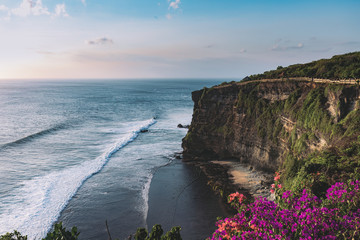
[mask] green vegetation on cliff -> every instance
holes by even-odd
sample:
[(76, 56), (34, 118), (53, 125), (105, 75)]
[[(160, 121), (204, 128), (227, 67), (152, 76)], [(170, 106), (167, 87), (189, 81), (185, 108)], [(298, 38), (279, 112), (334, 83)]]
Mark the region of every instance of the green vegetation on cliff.
[(292, 155), (288, 155), (288, 157), (284, 163), (283, 167), (284, 177), (283, 181), (285, 188), (297, 192), (305, 188), (311, 189), (313, 193), (319, 197), (324, 197), (327, 189), (333, 184), (337, 182), (347, 182), (354, 179), (360, 179), (360, 139), (353, 141), (342, 147), (332, 147), (321, 151), (315, 152), (304, 158), (297, 158)]
[[(262, 139), (266, 139), (275, 144), (284, 144), (286, 150), (283, 155), (283, 164), (280, 168), (284, 175), (284, 183), (286, 187), (294, 191), (308, 186), (321, 196), (328, 187), (336, 182), (360, 178), (360, 137), (360, 110), (353, 106), (346, 106), (346, 97), (338, 99), (333, 114), (340, 116), (342, 112), (349, 111), (343, 119), (332, 115), (329, 111), (329, 98), (346, 94), (344, 86), (334, 85), (322, 85), (315, 88), (305, 90), (300, 88), (291, 93), (286, 100), (272, 101), (258, 97), (260, 83), (253, 83), (245, 88), (240, 90), (236, 107), (247, 115), (247, 123), (254, 123), (258, 136)], [(356, 87), (352, 86), (353, 92), (357, 92)], [(327, 147), (322, 148), (321, 144), (326, 144)]]
[[(288, 138), (292, 150), (298, 149), (299, 154), (304, 149), (299, 147), (303, 145), (301, 141), (316, 141), (320, 135), (330, 141), (336, 138), (353, 137), (360, 134), (359, 115), (359, 111), (357, 110), (351, 112), (343, 119), (339, 122), (329, 112), (327, 108), (329, 94), (337, 95), (341, 95), (345, 86), (332, 84), (320, 86), (312, 89), (308, 89), (306, 93), (301, 92), (301, 87), (291, 93), (286, 100), (273, 101), (258, 97), (261, 83), (251, 83), (244, 88), (240, 89), (236, 106), (239, 111), (244, 113), (248, 116), (246, 121), (255, 123), (258, 135), (263, 138), (265, 137), (277, 144), (282, 137)], [(334, 111), (339, 112), (346, 109), (345, 103), (339, 100)], [(292, 131), (286, 132), (283, 126), (286, 121), (291, 125)], [(353, 90), (357, 89), (354, 85)], [(294, 81), (293, 84), (298, 84)]]
[[(285, 160), (281, 168), (284, 174), (284, 183), (287, 188), (294, 191), (309, 187), (319, 196), (323, 196), (327, 188), (331, 185), (337, 182), (345, 182), (351, 179), (360, 179), (360, 141), (357, 139), (360, 134), (360, 110), (355, 108), (348, 113), (345, 118), (338, 120), (330, 114), (327, 108), (328, 104), (328, 98), (327, 94), (342, 90), (341, 88), (330, 85), (326, 87), (319, 87), (311, 90), (301, 104), (295, 105), (287, 112), (291, 119), (296, 120), (296, 124), (290, 134), (288, 141), (289, 150), (285, 156)], [(336, 112), (338, 112), (347, 108), (338, 100)], [(321, 143), (328, 145), (322, 147)]]
[(340, 55), (335, 56), (330, 59), (323, 59), (309, 63), (305, 64), (299, 64), (291, 65), (287, 67), (283, 67), (279, 66), (276, 70), (267, 71), (262, 74), (258, 74), (247, 77), (243, 80), (273, 79), (278, 78), (303, 77), (317, 78), (330, 79), (347, 79), (351, 78), (360, 79), (360, 51), (351, 53)]

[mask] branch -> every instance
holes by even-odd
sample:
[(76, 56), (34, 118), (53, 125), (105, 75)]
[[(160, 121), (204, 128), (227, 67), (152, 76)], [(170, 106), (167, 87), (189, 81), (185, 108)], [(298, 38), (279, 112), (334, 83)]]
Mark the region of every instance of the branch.
[(108, 240), (112, 240), (112, 239), (108, 226), (107, 220), (105, 221), (107, 232), (109, 237)]

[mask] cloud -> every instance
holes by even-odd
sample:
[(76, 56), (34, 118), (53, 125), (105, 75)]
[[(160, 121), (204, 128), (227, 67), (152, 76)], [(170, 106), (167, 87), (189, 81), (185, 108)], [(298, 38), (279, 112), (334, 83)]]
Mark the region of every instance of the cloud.
[(82, 3), (85, 7), (86, 5), (86, 0), (81, 0)]
[(112, 44), (114, 43), (113, 40), (105, 37), (101, 37), (103, 38), (99, 38), (94, 40), (90, 40), (86, 41), (86, 44), (91, 45), (101, 45)]
[(181, 0), (176, 0), (172, 2), (170, 2), (169, 6), (169, 10), (170, 8), (177, 9), (179, 8), (179, 4), (181, 4)]
[(65, 4), (57, 4), (55, 8), (55, 12), (54, 16), (70, 17), (68, 16), (70, 15), (66, 12), (66, 8)]
[(5, 5), (0, 5), (0, 11), (5, 11), (5, 12), (9, 10)]
[(22, 1), (19, 6), (18, 6), (14, 8), (8, 8), (8, 7), (4, 5), (0, 5), (0, 12), (6, 12), (7, 14), (7, 18), (5, 19), (9, 20), (11, 16), (21, 17), (36, 16), (42, 16), (42, 15), (54, 17), (68, 17), (69, 15), (66, 11), (66, 7), (64, 3), (62, 4), (57, 4), (55, 7), (54, 12), (50, 12), (48, 8), (44, 4), (43, 6), (42, 0), (22, 0)]
[(285, 51), (292, 50), (301, 49), (305, 46), (304, 45), (303, 43), (299, 43), (296, 45), (288, 45), (284, 46), (280, 45), (280, 42), (279, 44), (275, 44), (272, 48), (271, 50), (274, 51)]
[[(175, 10), (176, 11), (180, 8), (179, 5), (181, 4), (181, 0), (167, 0), (169, 4), (168, 10), (169, 12), (170, 13), (166, 14), (166, 18), (169, 20), (173, 18), (175, 14)], [(172, 11), (170, 14), (171, 9)]]
[(4, 5), (0, 5), (0, 20), (4, 20), (6, 21), (10, 20), (10, 13), (9, 8)]
[(25, 17), (26, 17), (30, 15), (38, 16), (41, 15), (50, 15), (50, 12), (49, 12), (47, 7), (43, 6), (42, 1), (43, 0), (37, 0), (36, 2), (32, 0), (23, 0), (19, 7), (15, 8), (11, 10), (11, 14), (16, 16)]
[(295, 46), (288, 47), (290, 48), (299, 49), (299, 48), (303, 48), (304, 46), (304, 44), (303, 43), (299, 43)]

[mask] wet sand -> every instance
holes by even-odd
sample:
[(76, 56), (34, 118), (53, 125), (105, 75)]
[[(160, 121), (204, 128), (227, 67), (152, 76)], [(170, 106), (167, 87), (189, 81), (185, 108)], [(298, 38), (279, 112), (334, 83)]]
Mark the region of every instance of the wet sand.
[(253, 197), (261, 196), (265, 197), (269, 199), (273, 199), (270, 193), (270, 185), (272, 181), (273, 175), (266, 173), (257, 171), (245, 164), (233, 161), (212, 161), (212, 163), (224, 166), (228, 168), (229, 179), (231, 180), (234, 185), (242, 189), (246, 189)]

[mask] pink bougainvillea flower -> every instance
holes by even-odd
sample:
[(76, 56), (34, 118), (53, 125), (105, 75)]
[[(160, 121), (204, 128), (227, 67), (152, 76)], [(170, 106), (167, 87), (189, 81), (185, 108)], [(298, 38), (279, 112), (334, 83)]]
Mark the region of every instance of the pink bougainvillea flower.
[(274, 177), (274, 181), (276, 181), (280, 180), (280, 173), (276, 172), (275, 174), (277, 175)]

